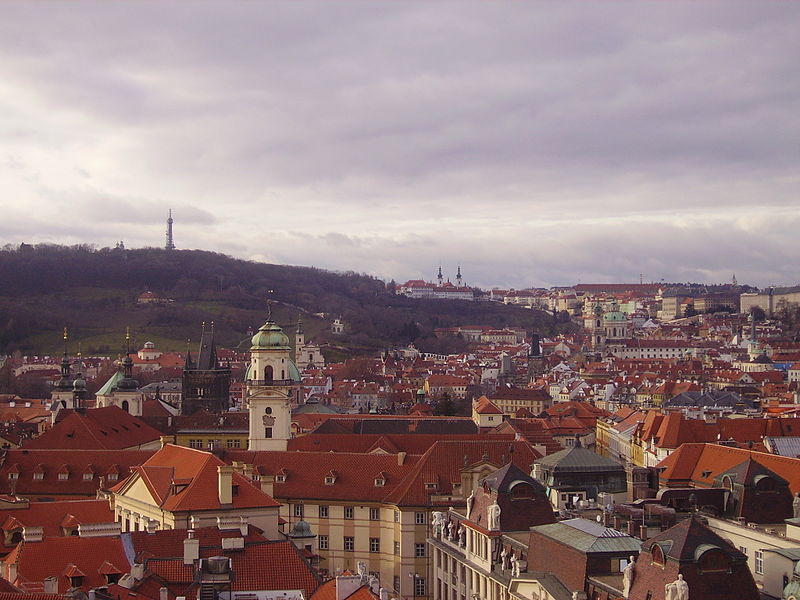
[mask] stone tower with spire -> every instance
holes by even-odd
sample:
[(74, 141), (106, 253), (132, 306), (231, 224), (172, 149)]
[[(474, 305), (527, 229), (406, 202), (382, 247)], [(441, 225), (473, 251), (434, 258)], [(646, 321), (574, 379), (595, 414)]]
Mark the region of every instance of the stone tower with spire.
[(71, 372), (71, 363), (68, 356), (68, 332), (67, 327), (64, 327), (63, 334), (63, 340), (64, 346), (63, 351), (63, 355), (60, 366), (61, 376), (54, 384), (51, 394), (52, 408), (74, 408), (73, 401), (73, 380)]
[(130, 355), (131, 351), (130, 343), (131, 339), (130, 330), (126, 329), (126, 352), (124, 357), (119, 363), (119, 370), (96, 392), (96, 407), (103, 407), (115, 405), (135, 416), (141, 416), (144, 399), (144, 394), (139, 388), (139, 382), (133, 378), (133, 361)]
[(230, 405), (230, 382), (231, 372), (230, 368), (220, 365), (217, 354), (214, 333), (214, 326), (213, 321), (209, 329), (203, 322), (200, 342), (196, 361), (188, 349), (183, 373), (181, 413), (185, 415), (192, 414), (198, 410), (203, 409), (212, 412), (222, 412), (227, 411)]
[(457, 269), (457, 273), (456, 278), (457, 286), (460, 287), (463, 285), (462, 280), (462, 276), (460, 268), (460, 264)]

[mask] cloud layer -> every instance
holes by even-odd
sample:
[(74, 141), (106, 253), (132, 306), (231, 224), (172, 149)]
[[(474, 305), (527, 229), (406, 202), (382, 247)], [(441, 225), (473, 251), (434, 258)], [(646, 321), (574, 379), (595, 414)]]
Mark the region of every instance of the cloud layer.
[(215, 250), (246, 258), (367, 272), (389, 279), (431, 278), (440, 262), (452, 276), (460, 263), (468, 283), (490, 286), (560, 285), (581, 281), (722, 281), (732, 277), (759, 285), (796, 282), (800, 248), (795, 233), (800, 225), (800, 79), (798, 73), (800, 6), (789, 3), (693, 3), (513, 3), (69, 3), (6, 3), (0, 29), (0, 183), (4, 217), (0, 225), (2, 241), (162, 245), (166, 208), (173, 208), (177, 246)]

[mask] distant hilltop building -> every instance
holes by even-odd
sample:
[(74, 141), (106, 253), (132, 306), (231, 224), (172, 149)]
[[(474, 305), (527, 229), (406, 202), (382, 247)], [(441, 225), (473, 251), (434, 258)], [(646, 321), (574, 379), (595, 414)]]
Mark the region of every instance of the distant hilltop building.
[(410, 280), (403, 284), (399, 288), (399, 293), (412, 298), (439, 299), (466, 300), (474, 300), (474, 291), (463, 283), (461, 271), (459, 266), (457, 271), (456, 284), (451, 283), (449, 279), (445, 282), (443, 275), (441, 266), (440, 265), (437, 276), (437, 283), (429, 282), (422, 280)]

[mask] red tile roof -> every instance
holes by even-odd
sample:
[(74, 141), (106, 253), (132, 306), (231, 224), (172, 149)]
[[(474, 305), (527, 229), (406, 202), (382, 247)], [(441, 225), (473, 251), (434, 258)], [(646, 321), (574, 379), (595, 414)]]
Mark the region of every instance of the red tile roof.
[[(80, 524), (107, 523), (115, 521), (115, 516), (107, 500), (76, 500), (72, 501), (38, 502), (31, 502), (27, 508), (4, 510), (0, 512), (1, 526), (4, 533), (9, 534), (26, 526), (41, 526), (45, 536), (63, 536), (62, 527), (75, 528)], [(5, 547), (9, 551), (15, 544), (11, 544)]]
[(48, 431), (37, 438), (26, 442), (24, 447), (30, 449), (136, 449), (159, 440), (162, 433), (116, 406), (90, 409), (83, 414), (71, 411)]
[[(139, 467), (135, 467), (133, 475), (113, 488), (116, 493), (122, 493), (137, 478), (141, 478), (161, 508), (170, 512), (206, 510), (220, 510), (222, 506), (219, 501), (218, 474), (217, 467), (226, 464), (212, 454), (204, 451), (168, 444)], [(281, 505), (238, 473), (232, 473), (232, 484), (238, 487), (238, 492), (232, 496), (233, 509), (279, 506)], [(178, 482), (186, 483), (186, 487), (182, 489), (171, 485)]]
[(762, 465), (787, 481), (793, 494), (800, 492), (800, 459), (781, 456), (744, 449), (706, 443), (702, 444), (689, 443), (683, 445), (658, 464), (662, 470), (659, 478), (663, 485), (672, 486), (683, 486), (692, 484), (702, 487), (712, 487), (715, 477), (750, 458)]
[[(61, 497), (78, 496), (95, 497), (97, 491), (100, 487), (100, 477), (106, 477), (106, 486), (114, 483), (108, 476), (115, 474), (122, 478), (129, 473), (132, 466), (140, 465), (153, 455), (155, 451), (127, 450), (62, 450), (26, 449), (22, 448), (5, 451), (0, 460), (0, 493), (8, 493), (13, 486), (17, 494), (28, 497)], [(95, 476), (88, 480), (83, 480), (83, 474), (89, 464), (93, 466)], [(70, 475), (66, 480), (59, 479), (57, 473), (65, 464)], [(13, 469), (19, 469), (19, 479), (9, 481), (8, 472)], [(37, 479), (33, 477), (35, 472), (42, 473), (42, 479)]]

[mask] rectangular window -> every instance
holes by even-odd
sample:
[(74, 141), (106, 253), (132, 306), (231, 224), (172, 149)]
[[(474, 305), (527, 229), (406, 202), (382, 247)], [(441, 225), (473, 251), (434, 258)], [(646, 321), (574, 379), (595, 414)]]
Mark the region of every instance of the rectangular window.
[(354, 537), (350, 536), (345, 536), (344, 539), (344, 550), (350, 552), (354, 551)]
[(424, 596), (426, 593), (425, 577), (415, 576), (414, 579), (415, 580), (414, 593), (417, 596)]
[(294, 516), (302, 519), (304, 515), (304, 505), (302, 504), (295, 504), (294, 507)]
[[(43, 472), (37, 472), (33, 474), (33, 479), (36, 480), (43, 480), (44, 474)], [(109, 480), (111, 480), (111, 476), (109, 476)]]
[(203, 447), (203, 440), (201, 439), (190, 439), (189, 442), (189, 447), (191, 448), (198, 449), (202, 449)]
[(401, 549), (399, 541), (395, 541), (394, 544), (394, 554), (396, 555), (400, 555), (400, 549)]
[(371, 507), (369, 510), (369, 519), (375, 521), (379, 520), (380, 518), (380, 510), (379, 508)]
[(10, 480), (14, 480), (18, 479), (19, 475), (18, 473), (12, 472), (10, 473), (8, 473), (8, 479)]
[(746, 557), (748, 554), (748, 552), (746, 547), (740, 546), (739, 548), (740, 552), (742, 552)]
[(65, 472), (60, 472), (62, 473), (58, 473), (58, 480), (66, 480), (69, 478), (69, 474)]
[(763, 553), (761, 550), (757, 550), (754, 552), (755, 568), (755, 574), (763, 574)]
[(426, 555), (426, 544), (424, 543), (415, 543), (415, 557), (425, 557)]
[(273, 437), (273, 431), (272, 427), (268, 427), (266, 428), (265, 429), (265, 438), (269, 439)]
[(329, 507), (326, 505), (320, 505), (319, 508), (319, 518), (328, 518), (329, 516)]
[(241, 440), (237, 439), (227, 439), (226, 444), (227, 448), (237, 449), (241, 447)]
[(93, 480), (94, 474), (92, 473), (84, 473), (83, 476), (83, 480), (85, 481), (89, 481)]
[(378, 538), (370, 538), (370, 552), (375, 553), (379, 552), (380, 550), (380, 539)]
[(415, 524), (425, 524), (426, 522), (425, 513), (423, 512), (416, 512), (415, 515)]
[(326, 535), (319, 535), (318, 540), (318, 545), (320, 550), (327, 550), (328, 548), (328, 536)]
[(347, 519), (353, 519), (354, 517), (354, 507), (347, 506), (345, 507), (344, 508), (344, 518)]

